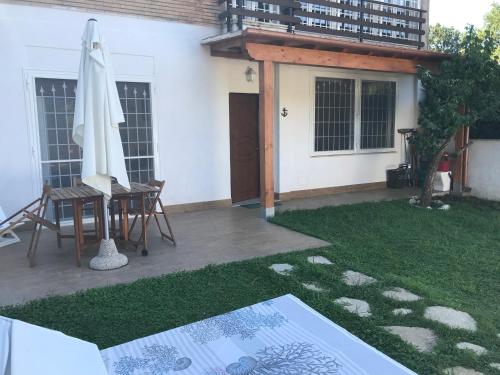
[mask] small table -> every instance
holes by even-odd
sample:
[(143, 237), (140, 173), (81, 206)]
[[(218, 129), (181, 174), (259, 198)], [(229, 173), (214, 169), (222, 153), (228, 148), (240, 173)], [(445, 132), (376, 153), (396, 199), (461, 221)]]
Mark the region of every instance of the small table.
[[(97, 212), (95, 216), (97, 232), (96, 240), (103, 239), (103, 222), (109, 218), (103, 218), (102, 200), (103, 194), (89, 186), (54, 188), (51, 192), (50, 197), (55, 207), (55, 219), (57, 227), (60, 228), (60, 221), (59, 208), (62, 202), (71, 202), (73, 209), (74, 235), (65, 235), (57, 234), (57, 238), (58, 246), (61, 247), (61, 238), (74, 238), (75, 244), (75, 254), (77, 266), (81, 266), (81, 255), (82, 249), (85, 239), (83, 225), (83, 205), (90, 201), (95, 202)], [(148, 194), (159, 191), (153, 186), (132, 182), (129, 190), (119, 184), (112, 184), (112, 195), (111, 200), (116, 200), (120, 202), (120, 231), (122, 236), (125, 241), (129, 241), (128, 234), (129, 230), (128, 215), (128, 203), (130, 199), (139, 199), (142, 221), (142, 241), (143, 250), (147, 250), (147, 241), (145, 199)], [(114, 216), (112, 216), (112, 223), (114, 223)]]
[[(141, 237), (143, 249), (143, 255), (147, 255), (147, 238), (146, 215), (145, 200), (148, 194), (158, 192), (158, 188), (147, 184), (130, 182), (130, 191), (118, 184), (112, 184), (112, 200), (117, 200), (120, 205), (119, 222), (121, 237), (126, 241), (130, 241), (129, 236), (128, 205), (130, 199), (135, 199), (139, 201), (141, 215), (142, 229)], [(111, 215), (112, 225), (112, 231), (114, 232), (115, 223), (114, 214)]]
[(96, 239), (100, 240), (103, 236), (103, 224), (102, 193), (88, 186), (82, 186), (78, 187), (55, 188), (50, 191), (50, 200), (54, 203), (56, 227), (60, 228), (60, 220), (59, 207), (64, 202), (71, 202), (73, 210), (74, 235), (63, 235), (57, 232), (57, 243), (60, 248), (62, 238), (74, 238), (75, 246), (75, 254), (77, 266), (81, 267), (81, 251), (84, 243), (83, 214), (83, 206), (86, 202), (93, 201), (98, 205), (94, 208), (97, 212), (95, 217), (100, 220), (96, 224), (98, 227), (98, 234)]

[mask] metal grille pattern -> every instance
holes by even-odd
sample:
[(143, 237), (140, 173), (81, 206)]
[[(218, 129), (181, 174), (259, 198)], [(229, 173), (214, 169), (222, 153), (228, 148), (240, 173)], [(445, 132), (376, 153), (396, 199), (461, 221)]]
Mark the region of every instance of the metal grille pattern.
[(395, 114), (396, 88), (396, 82), (362, 81), (361, 106), (361, 149), (394, 148)]
[(345, 79), (317, 78), (315, 84), (315, 140), (315, 152), (333, 151), (352, 150), (354, 143), (354, 114), (355, 84), (355, 80)]
[(134, 182), (146, 183), (154, 177), (154, 154), (152, 129), (150, 87), (148, 83), (122, 82), (117, 82), (119, 96), (126, 122), (120, 125), (120, 131), (129, 179)]
[[(54, 187), (67, 187), (72, 186), (73, 178), (80, 177), (82, 152), (72, 139), (72, 132), (77, 80), (35, 78), (37, 111), (40, 140), (40, 144), (43, 181), (46, 181)], [(117, 82), (120, 99), (126, 122), (120, 125), (120, 129), (128, 173), (130, 181), (145, 183), (154, 177), (154, 155), (152, 135), (150, 91), (149, 84), (145, 83)], [(72, 216), (72, 209), (70, 205), (61, 205), (61, 218), (66, 219)]]

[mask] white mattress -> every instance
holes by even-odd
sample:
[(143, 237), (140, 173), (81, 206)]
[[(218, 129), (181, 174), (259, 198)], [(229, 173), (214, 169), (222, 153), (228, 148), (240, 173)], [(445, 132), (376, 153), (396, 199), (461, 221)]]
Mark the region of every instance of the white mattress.
[(325, 375), (329, 374), (350, 375), (399, 375), (415, 373), (373, 348), (317, 312), (292, 295), (288, 295), (195, 323), (136, 340), (100, 351), (109, 374), (124, 375), (152, 374), (205, 375)]

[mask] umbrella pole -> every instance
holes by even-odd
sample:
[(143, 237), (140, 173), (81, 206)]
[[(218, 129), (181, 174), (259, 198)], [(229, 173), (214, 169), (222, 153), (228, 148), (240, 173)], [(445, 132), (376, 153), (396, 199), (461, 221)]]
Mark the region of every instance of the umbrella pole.
[(104, 197), (103, 195), (103, 200), (104, 220), (103, 225), (104, 223), (104, 238), (105, 240), (109, 240), (109, 206), (108, 208), (109, 200)]
[(91, 269), (98, 270), (110, 270), (122, 267), (128, 264), (128, 258), (124, 255), (118, 252), (114, 239), (109, 239), (109, 210), (108, 208), (109, 200), (103, 197), (103, 206), (104, 220), (103, 224), (104, 233), (104, 237), (101, 241), (99, 251), (97, 256), (91, 259), (89, 266)]

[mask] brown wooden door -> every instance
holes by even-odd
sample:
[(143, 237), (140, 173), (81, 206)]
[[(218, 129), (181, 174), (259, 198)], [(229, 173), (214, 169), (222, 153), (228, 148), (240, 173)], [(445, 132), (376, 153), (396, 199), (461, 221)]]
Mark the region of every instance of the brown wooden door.
[(260, 188), (259, 167), (259, 136), (258, 132), (259, 102), (259, 98), (258, 94), (242, 94), (230, 93), (229, 98), (230, 126), (230, 150), (232, 202), (239, 202), (259, 197)]

